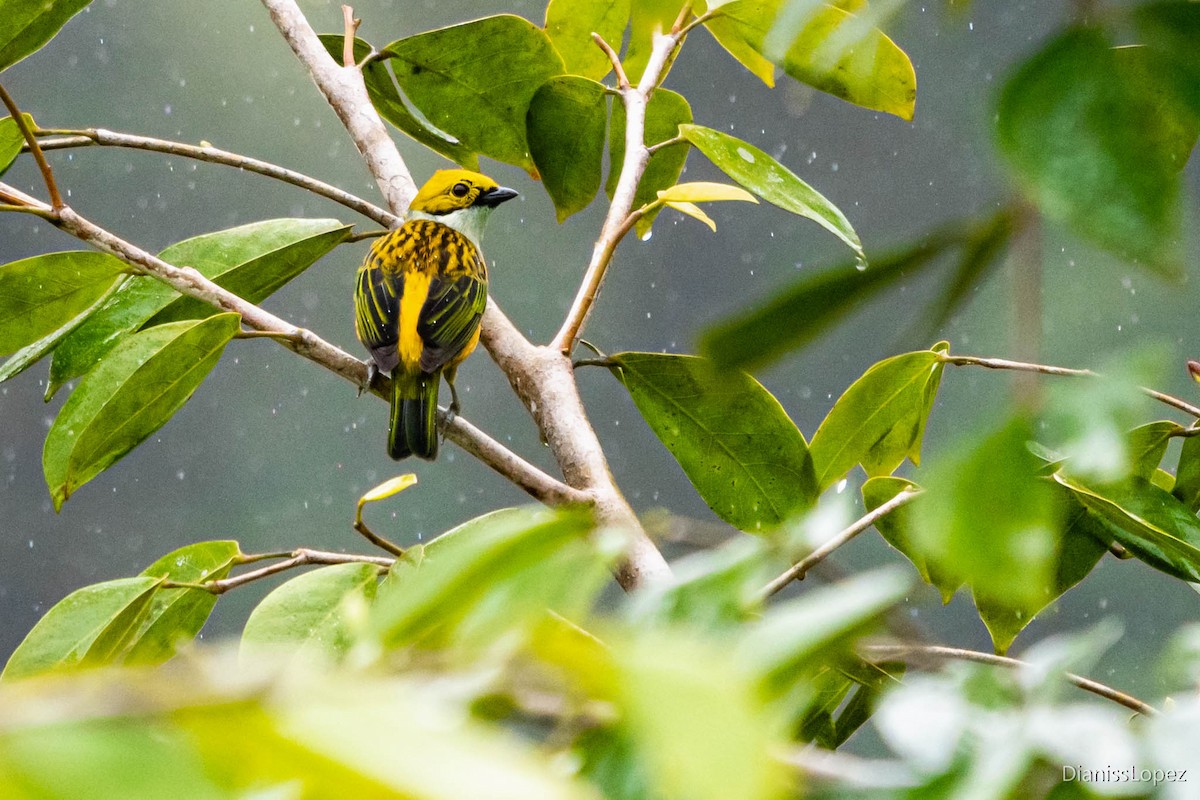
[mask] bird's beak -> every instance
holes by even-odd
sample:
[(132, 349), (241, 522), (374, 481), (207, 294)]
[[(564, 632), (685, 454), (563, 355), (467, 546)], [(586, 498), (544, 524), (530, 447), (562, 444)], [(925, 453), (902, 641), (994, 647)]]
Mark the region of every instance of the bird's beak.
[(518, 196), (518, 192), (510, 188), (502, 187), (497, 187), (487, 190), (480, 194), (476, 201), (476, 204), (493, 208), (504, 202), (514, 198)]

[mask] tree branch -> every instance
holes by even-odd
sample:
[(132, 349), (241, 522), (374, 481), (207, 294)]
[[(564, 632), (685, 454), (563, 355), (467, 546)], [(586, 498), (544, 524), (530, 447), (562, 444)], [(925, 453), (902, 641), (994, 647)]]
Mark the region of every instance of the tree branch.
[[(938, 661), (953, 660), (963, 660), (1018, 669), (1032, 669), (1034, 665), (1018, 659), (976, 651), (935, 645), (869, 645), (862, 648), (865, 656), (877, 662), (897, 659), (916, 661), (930, 659)], [(1084, 690), (1119, 704), (1141, 715), (1154, 716), (1160, 713), (1154, 707), (1132, 696), (1096, 681), (1069, 672), (1064, 675), (1070, 683)]]
[(333, 186), (301, 173), (273, 164), (210, 146), (198, 146), (150, 137), (99, 129), (73, 130), (63, 129), (52, 132), (63, 137), (43, 140), (39, 144), (46, 151), (91, 146), (111, 146), (170, 154), (209, 163), (220, 164), (255, 173), (291, 184), (332, 200), (388, 228), (396, 227), (401, 221), (399, 217), (369, 202)]
[(302, 566), (311, 565), (333, 565), (353, 563), (367, 563), (386, 569), (394, 563), (395, 559), (390, 558), (338, 553), (301, 548), (291, 552), (286, 560), (233, 577), (211, 581), (197, 582), (176, 582), (168, 580), (163, 583), (163, 588), (184, 588), (200, 590), (219, 595), (238, 587), (270, 576)]
[[(944, 355), (938, 359), (944, 363), (960, 366), (978, 366), (991, 369), (1023, 371), (1056, 376), (1084, 377), (1097, 378), (1105, 376), (1088, 369), (1068, 368), (994, 358), (987, 358), (968, 356)], [(1200, 408), (1171, 395), (1146, 387), (1138, 387), (1139, 391), (1147, 396), (1196, 418), (1200, 418)]]
[(810, 569), (821, 562), (833, 552), (870, 527), (883, 517), (911, 501), (922, 492), (918, 489), (906, 489), (868, 513), (824, 543), (807, 556), (765, 586), (761, 593), (761, 599), (765, 600), (777, 593), (794, 580), (802, 580)]

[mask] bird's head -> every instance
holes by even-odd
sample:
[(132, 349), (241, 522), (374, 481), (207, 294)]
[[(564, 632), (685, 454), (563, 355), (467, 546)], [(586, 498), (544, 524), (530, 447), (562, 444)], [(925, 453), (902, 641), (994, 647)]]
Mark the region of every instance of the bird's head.
[(411, 202), (408, 215), (408, 219), (428, 219), (440, 222), (458, 230), (474, 242), (477, 247), (487, 218), (496, 206), (517, 196), (517, 191), (497, 185), (496, 181), (480, 173), (462, 169), (438, 170), (422, 187)]

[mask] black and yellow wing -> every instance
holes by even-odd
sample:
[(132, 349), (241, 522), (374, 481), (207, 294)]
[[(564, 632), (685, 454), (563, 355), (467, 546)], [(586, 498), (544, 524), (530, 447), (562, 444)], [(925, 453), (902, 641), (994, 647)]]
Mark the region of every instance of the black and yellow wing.
[(474, 346), (487, 301), (487, 280), (480, 271), (471, 270), (454, 278), (436, 278), (430, 283), (428, 297), (423, 306), (417, 326), (417, 332), (424, 344), (420, 360), (420, 370), (430, 373), (463, 360)]

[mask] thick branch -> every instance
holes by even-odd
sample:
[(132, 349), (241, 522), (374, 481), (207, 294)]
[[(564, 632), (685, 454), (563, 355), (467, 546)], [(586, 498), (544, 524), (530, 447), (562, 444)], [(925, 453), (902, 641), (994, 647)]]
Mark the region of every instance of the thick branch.
[[(970, 650), (932, 645), (871, 645), (863, 648), (864, 655), (875, 661), (895, 660), (918, 661), (931, 659), (936, 661), (953, 660), (963, 660), (1018, 669), (1030, 669), (1034, 665), (1018, 659)], [(1101, 683), (1072, 673), (1064, 673), (1067, 680), (1077, 687), (1119, 704), (1139, 714), (1152, 717), (1159, 713), (1154, 707), (1132, 696)]]
[(400, 221), (399, 217), (373, 204), (333, 186), (306, 175), (263, 161), (209, 146), (198, 146), (167, 140), (100, 129), (54, 131), (64, 137), (41, 140), (40, 144), (44, 151), (97, 145), (128, 148), (170, 154), (209, 163), (220, 164), (263, 175), (291, 184), (332, 200), (389, 228), (396, 227)]

